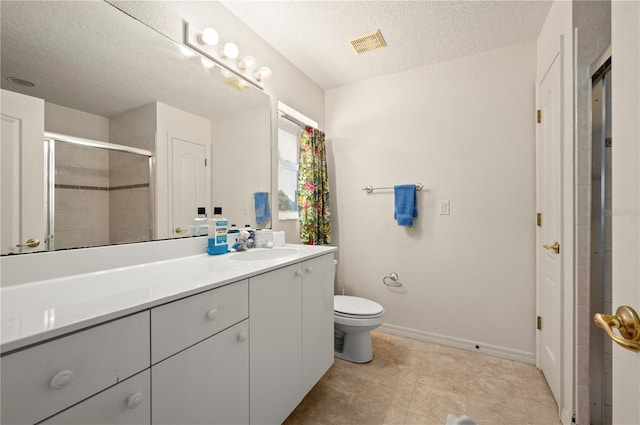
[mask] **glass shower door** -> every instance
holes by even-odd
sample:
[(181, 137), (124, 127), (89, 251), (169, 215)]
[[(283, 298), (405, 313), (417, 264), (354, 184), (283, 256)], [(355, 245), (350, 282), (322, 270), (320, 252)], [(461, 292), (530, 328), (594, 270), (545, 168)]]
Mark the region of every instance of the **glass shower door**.
[(99, 246), (152, 240), (153, 226), (151, 180), (151, 156), (146, 154), (122, 150), (120, 146), (101, 142), (96, 144), (78, 143), (79, 139), (57, 137), (45, 139), (48, 149), (48, 223), (51, 249), (62, 249)]

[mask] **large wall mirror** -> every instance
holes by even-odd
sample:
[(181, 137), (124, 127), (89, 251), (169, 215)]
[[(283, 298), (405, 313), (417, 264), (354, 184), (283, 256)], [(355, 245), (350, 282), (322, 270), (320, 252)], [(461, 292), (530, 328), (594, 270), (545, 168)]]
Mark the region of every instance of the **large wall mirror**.
[(104, 1), (4, 2), (0, 3), (1, 27), (2, 126), (2, 211), (1, 254), (8, 254), (95, 246), (192, 236), (191, 226), (200, 206), (210, 215), (217, 206), (233, 224), (255, 226), (254, 194), (271, 189), (270, 146), (270, 99), (265, 93), (201, 58)]

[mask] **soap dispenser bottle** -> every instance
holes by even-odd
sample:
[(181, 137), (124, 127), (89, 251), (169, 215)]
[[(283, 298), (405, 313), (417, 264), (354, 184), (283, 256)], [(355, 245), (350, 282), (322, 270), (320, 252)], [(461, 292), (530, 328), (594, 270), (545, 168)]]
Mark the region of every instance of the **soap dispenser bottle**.
[(209, 227), (208, 229), (209, 233), (207, 251), (208, 255), (218, 255), (228, 253), (227, 235), (228, 225), (228, 220), (222, 216), (222, 207), (214, 207), (214, 216), (209, 221)]
[(240, 231), (236, 226), (235, 224), (231, 224), (231, 226), (228, 231), (227, 236), (227, 243), (230, 251), (234, 251), (233, 250), (240, 239)]

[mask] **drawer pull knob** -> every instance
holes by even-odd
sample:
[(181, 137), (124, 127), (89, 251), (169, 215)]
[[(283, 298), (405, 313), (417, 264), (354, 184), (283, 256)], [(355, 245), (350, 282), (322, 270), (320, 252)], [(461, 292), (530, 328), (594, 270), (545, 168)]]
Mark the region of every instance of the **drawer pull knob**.
[(207, 312), (207, 318), (210, 320), (214, 320), (216, 317), (218, 313), (217, 309), (213, 309)]
[(130, 395), (127, 402), (128, 407), (133, 409), (137, 407), (141, 404), (144, 397), (142, 393), (138, 392)]
[(295, 276), (297, 277), (301, 277), (303, 274), (301, 270), (296, 270), (295, 272)]
[(70, 384), (74, 377), (74, 373), (70, 370), (64, 370), (55, 375), (51, 380), (50, 385), (51, 389), (60, 389), (64, 388)]
[(238, 340), (243, 342), (247, 340), (248, 338), (248, 333), (245, 331), (243, 331), (238, 334)]
[(309, 274), (312, 273), (313, 270), (312, 267), (308, 266), (306, 267), (305, 268), (305, 273)]

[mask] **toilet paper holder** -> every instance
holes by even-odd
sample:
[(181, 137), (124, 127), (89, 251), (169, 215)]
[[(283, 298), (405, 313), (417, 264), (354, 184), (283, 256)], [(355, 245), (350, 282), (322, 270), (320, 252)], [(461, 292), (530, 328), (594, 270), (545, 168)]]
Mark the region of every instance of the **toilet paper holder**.
[[(390, 275), (386, 276), (384, 276), (382, 281), (386, 286), (393, 287), (401, 287), (402, 283), (398, 281), (399, 277), (397, 273), (393, 272)], [(390, 280), (391, 282), (387, 281)]]

